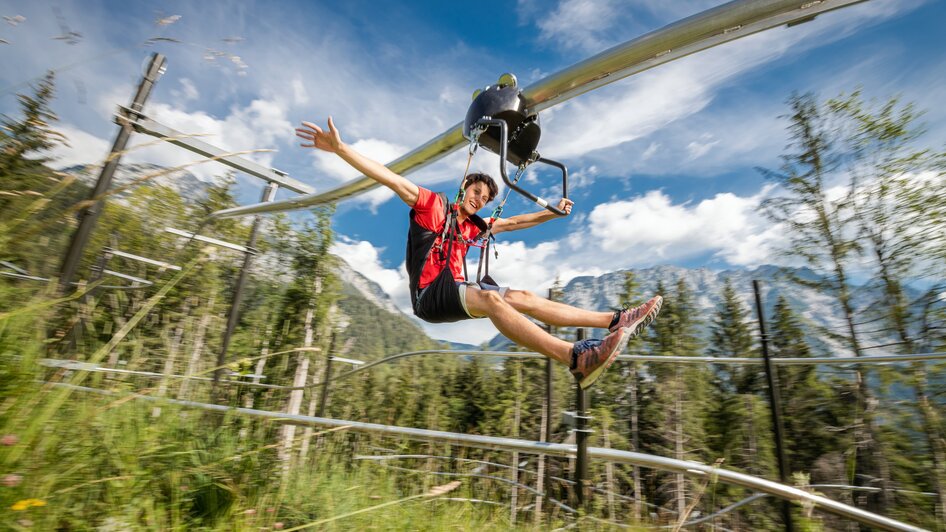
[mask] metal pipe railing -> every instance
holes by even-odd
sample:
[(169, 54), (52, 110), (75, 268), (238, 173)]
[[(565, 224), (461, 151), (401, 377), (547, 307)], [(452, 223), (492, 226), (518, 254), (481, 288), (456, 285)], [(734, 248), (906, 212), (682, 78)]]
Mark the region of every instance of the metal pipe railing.
[[(946, 360), (946, 352), (899, 355), (877, 355), (857, 357), (851, 357), (771, 358), (773, 365), (806, 365), (811, 364), (840, 365), (909, 362), (939, 360)], [(432, 354), (449, 354), (467, 356), (489, 356), (493, 357), (547, 359), (544, 355), (534, 352), (492, 351), (457, 350), (422, 350), (396, 354), (364, 365), (333, 377), (332, 382), (338, 381), (379, 365), (410, 357)], [(713, 364), (760, 365), (765, 362), (760, 358), (664, 356), (638, 355), (619, 355), (616, 360), (621, 361), (646, 362), (668, 362), (684, 364)], [(317, 381), (304, 387), (312, 387), (325, 384)]]
[[(549, 76), (525, 88), (523, 94), (531, 112), (538, 112), (564, 102), (576, 96), (682, 57), (775, 27), (808, 21), (822, 13), (859, 3), (865, 0), (824, 0), (804, 2), (800, 0), (736, 0), (707, 10), (616, 46)], [(332, 202), (363, 193), (379, 185), (373, 180), (363, 176), (334, 189), (267, 203), (260, 203), (216, 211), (213, 217), (229, 217), (268, 212), (284, 212)], [(462, 123), (458, 123), (429, 141), (387, 165), (394, 172), (404, 175), (422, 168), (444, 157), (467, 143), (462, 134)]]
[[(783, 499), (811, 504), (814, 508), (884, 530), (912, 532), (920, 532), (924, 530), (912, 525), (850, 506), (800, 489), (744, 474), (696, 462), (673, 459), (633, 452), (591, 447), (588, 451), (589, 456), (617, 463), (624, 463), (703, 478), (709, 478), (768, 494)], [(516, 451), (532, 454), (541, 454), (565, 457), (575, 457), (576, 446), (546, 442), (536, 442), (499, 437), (453, 433), (441, 431), (281, 413), (180, 400), (164, 399), (136, 394), (135, 399), (161, 402), (178, 406), (227, 413), (303, 426), (325, 426), (390, 436), (398, 436), (417, 440), (488, 449)], [(116, 392), (53, 382), (53, 386), (90, 393), (113, 396)]]
[[(68, 370), (77, 371), (104, 372), (114, 374), (119, 374), (139, 376), (158, 379), (193, 380), (200, 381), (213, 382), (213, 378), (209, 377), (192, 376), (173, 374), (164, 374), (164, 373), (105, 367), (78, 361), (69, 360), (47, 359), (41, 359), (38, 363), (43, 366)], [(251, 387), (269, 389), (278, 389), (289, 388), (284, 386), (249, 382), (244, 381), (223, 379), (218, 382), (226, 384), (233, 384)]]
[[(822, 357), (802, 358), (774, 358), (770, 361), (775, 365), (804, 365), (808, 364), (843, 365), (914, 362), (946, 360), (946, 352), (897, 355), (874, 355), (855, 358)], [(401, 359), (432, 354), (446, 354), (468, 356), (483, 356), (515, 358), (547, 359), (543, 354), (531, 352), (452, 350), (423, 350), (396, 354), (361, 366), (332, 378), (330, 382), (335, 382), (379, 365), (394, 362)], [(764, 360), (755, 358), (720, 357), (655, 356), (647, 355), (619, 355), (617, 361), (696, 364), (731, 364), (742, 365), (763, 364)], [(51, 367), (62, 367), (73, 370), (97, 372), (108, 372), (157, 378), (187, 379), (213, 381), (209, 378), (152, 372), (117, 369), (75, 361), (59, 361), (55, 359), (44, 359), (39, 363)], [(324, 381), (297, 387), (257, 383), (231, 380), (222, 382), (243, 386), (285, 390), (306, 389), (324, 385)], [(290, 350), (285, 353), (295, 352), (299, 350)]]

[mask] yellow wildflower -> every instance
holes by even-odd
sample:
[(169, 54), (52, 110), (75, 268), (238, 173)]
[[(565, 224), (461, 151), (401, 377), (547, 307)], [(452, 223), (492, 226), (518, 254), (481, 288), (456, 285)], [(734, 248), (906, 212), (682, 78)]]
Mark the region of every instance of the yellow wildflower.
[(38, 499), (32, 498), (18, 501), (11, 506), (11, 509), (15, 511), (20, 511), (25, 510), (31, 507), (41, 507), (46, 505), (45, 501)]

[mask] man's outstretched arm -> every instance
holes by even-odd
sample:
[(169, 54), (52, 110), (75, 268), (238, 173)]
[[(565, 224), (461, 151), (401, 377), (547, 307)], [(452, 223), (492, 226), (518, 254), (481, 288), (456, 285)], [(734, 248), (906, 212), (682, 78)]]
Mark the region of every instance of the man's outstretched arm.
[[(527, 229), (550, 220), (561, 217), (547, 210), (543, 210), (537, 212), (513, 216), (508, 218), (501, 218), (495, 221), (492, 230), (493, 234), (497, 234), (503, 232)], [(571, 212), (573, 201), (564, 198), (558, 203), (558, 208), (567, 214)]]
[(341, 141), (339, 132), (333, 123), (333, 119), (328, 117), (328, 132), (312, 122), (302, 122), (302, 127), (296, 129), (296, 135), (309, 142), (301, 143), (302, 147), (319, 149), (337, 155), (361, 173), (394, 191), (408, 206), (413, 207), (417, 202), (419, 191), (417, 185), (389, 169), (384, 165), (365, 156)]

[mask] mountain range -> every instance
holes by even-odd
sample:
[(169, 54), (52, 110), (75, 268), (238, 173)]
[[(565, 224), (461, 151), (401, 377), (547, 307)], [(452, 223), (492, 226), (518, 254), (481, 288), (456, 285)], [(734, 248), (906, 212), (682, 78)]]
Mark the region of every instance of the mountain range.
[[(134, 163), (130, 164), (119, 164), (116, 169), (111, 182), (111, 190), (123, 189), (114, 194), (118, 201), (122, 201), (134, 188), (139, 181), (141, 185), (164, 186), (176, 191), (183, 198), (189, 201), (193, 201), (206, 195), (208, 186), (214, 184), (200, 179), (194, 174), (185, 170), (170, 171), (163, 166), (147, 163)], [(90, 185), (94, 185), (98, 178), (102, 167), (94, 165), (77, 165), (61, 169), (61, 171), (75, 176), (81, 181)]]
[[(809, 331), (809, 341), (816, 350), (827, 356), (853, 356), (846, 346), (817, 332), (824, 331), (843, 333), (847, 328), (841, 309), (831, 297), (811, 288), (801, 286), (790, 279), (788, 274), (810, 281), (819, 279), (819, 275), (807, 268), (785, 269), (777, 266), (765, 265), (750, 269), (733, 269), (716, 271), (705, 268), (693, 269), (667, 265), (632, 270), (638, 285), (639, 300), (627, 302), (633, 305), (640, 304), (657, 292), (657, 284), (662, 281), (669, 293), (662, 294), (665, 299), (671, 298), (678, 280), (683, 279), (692, 292), (697, 313), (699, 336), (705, 341), (710, 338), (712, 321), (720, 304), (723, 285), (726, 280), (730, 281), (747, 311), (753, 329), (757, 330), (757, 316), (752, 281), (760, 280), (760, 292), (766, 318), (771, 319), (774, 305), (780, 296), (784, 297)], [(582, 276), (571, 279), (562, 289), (562, 302), (582, 308), (594, 310), (613, 310), (621, 307), (620, 295), (623, 289), (624, 270), (596, 276)], [(866, 286), (855, 286), (852, 291), (854, 308), (866, 310), (858, 318), (864, 321), (871, 304), (878, 296), (878, 291)], [(890, 342), (889, 334), (863, 334), (862, 343), (866, 348)], [(504, 350), (513, 344), (500, 334), (486, 344), (488, 349)], [(603, 337), (605, 330), (589, 330), (589, 337)], [(906, 294), (913, 300), (919, 293), (908, 289)], [(879, 354), (885, 351), (868, 350), (868, 354)]]
[[(723, 285), (728, 278), (746, 309), (752, 329), (757, 330), (757, 320), (752, 281), (759, 280), (765, 315), (770, 320), (778, 297), (784, 297), (811, 333), (808, 340), (816, 350), (827, 356), (852, 356), (845, 346), (816, 332), (826, 330), (840, 333), (847, 329), (840, 311), (829, 297), (813, 289), (800, 286), (789, 279), (786, 272), (810, 280), (819, 277), (809, 269), (786, 270), (770, 264), (752, 269), (735, 269), (716, 271), (703, 268), (693, 269), (674, 266), (661, 266), (632, 270), (639, 285), (640, 300), (628, 303), (637, 304), (655, 294), (658, 282), (663, 281), (665, 287), (672, 292), (678, 280), (683, 278), (694, 294), (694, 304), (698, 312), (698, 334), (705, 342), (710, 339), (712, 321), (720, 304)], [(595, 310), (608, 310), (620, 308), (619, 296), (624, 282), (624, 270), (596, 276), (576, 277), (564, 285), (562, 301), (577, 307)], [(362, 298), (388, 313), (408, 318), (416, 326), (416, 318), (401, 312), (380, 286), (339, 260), (341, 265), (337, 271), (346, 288), (345, 293), (355, 292)], [(514, 343), (498, 333), (494, 338), (478, 347), (483, 349), (501, 351), (513, 349)], [(855, 290), (854, 303), (856, 308), (867, 308), (875, 295), (871, 290)], [(864, 345), (868, 347), (890, 342), (889, 336), (875, 335), (864, 336)], [(477, 349), (476, 345), (450, 343), (453, 349)], [(589, 337), (602, 337), (607, 331), (597, 329), (588, 331)], [(555, 333), (564, 338), (573, 336), (573, 330), (559, 330)], [(869, 354), (879, 354), (884, 351), (867, 350)], [(424, 334), (418, 326), (414, 332)], [(665, 298), (672, 298), (671, 294), (663, 294)]]

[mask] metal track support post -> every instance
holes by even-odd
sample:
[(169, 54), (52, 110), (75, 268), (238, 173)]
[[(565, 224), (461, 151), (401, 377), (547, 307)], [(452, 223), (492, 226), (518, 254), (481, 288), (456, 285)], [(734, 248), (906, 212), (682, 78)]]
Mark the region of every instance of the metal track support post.
[[(760, 283), (757, 279), (752, 281), (760, 334), (760, 340), (765, 369), (775, 444), (778, 462), (780, 480), (782, 484), (789, 484), (789, 466), (784, 447), (784, 432), (781, 415), (781, 404), (777, 376), (768, 352), (768, 339), (760, 290)], [(786, 531), (790, 532), (794, 531), (791, 513), (791, 502), (783, 500), (781, 506), (782, 516)]]
[[(60, 344), (60, 354), (76, 353), (79, 344), (80, 338), (85, 328), (85, 323), (92, 312), (92, 308), (100, 288), (96, 287), (87, 292), (81, 299), (81, 304), (76, 321), (69, 330), (68, 335), (68, 341)], [(89, 283), (93, 284), (100, 280), (104, 277), (108, 263), (112, 259), (112, 254), (107, 247), (91, 269)]]
[[(213, 376), (212, 393), (216, 393), (217, 384), (222, 376), (232, 335), (238, 323), (243, 294), (254, 254), (254, 248), (256, 244), (259, 230), (262, 220), (261, 216), (257, 215), (254, 219), (246, 246), (247, 249), (234, 291), (220, 350), (217, 357), (216, 366)], [(273, 200), (279, 187), (277, 183), (269, 182), (262, 194), (261, 202), (268, 202)]]
[(329, 395), (332, 376), (332, 361), (335, 350), (337, 333), (333, 331), (330, 341), (330, 346), (326, 358), (321, 393), (318, 405), (317, 413), (317, 417), (324, 417), (327, 403), (329, 399)]
[[(544, 438), (542, 441), (551, 442), (553, 433), (553, 422), (554, 404), (553, 385), (554, 379), (553, 366), (554, 364), (551, 358), (545, 358), (545, 421), (546, 419)], [(549, 494), (552, 487), (552, 477), (550, 457), (544, 457), (549, 462), (545, 464), (544, 492)], [(553, 300), (554, 291), (550, 287), (548, 295), (550, 300)], [(547, 326), (550, 334), (554, 331), (551, 326)]]
[[(590, 406), (588, 391), (581, 388), (576, 378), (577, 395), (576, 400), (576, 451), (575, 492), (578, 506), (587, 508), (590, 497), (588, 466), (588, 438), (593, 431), (588, 428), (588, 422), (590, 418), (587, 411)], [(585, 328), (577, 328), (576, 333), (576, 341), (585, 340)]]
[[(65, 254), (59, 276), (59, 293), (65, 292), (75, 277), (86, 246), (104, 206), (103, 196), (108, 190), (115, 172), (132, 133), (133, 129), (128, 123), (119, 120), (119, 131), (115, 139), (108, 158), (89, 197), (94, 203), (80, 211), (78, 215), (78, 224)], [(149, 97), (154, 84), (166, 69), (166, 57), (154, 52), (139, 84), (129, 109), (132, 112), (141, 110)]]

